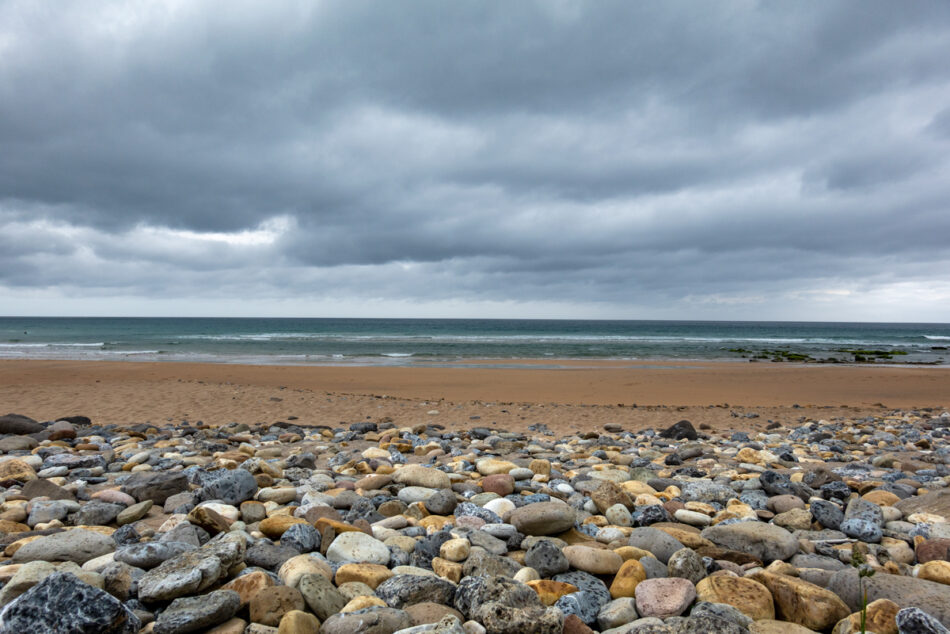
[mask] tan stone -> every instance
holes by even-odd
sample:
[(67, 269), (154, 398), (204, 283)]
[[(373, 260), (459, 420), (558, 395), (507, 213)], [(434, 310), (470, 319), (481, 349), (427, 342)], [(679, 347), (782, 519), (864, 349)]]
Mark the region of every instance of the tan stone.
[(280, 622), (278, 629), (278, 634), (318, 634), (321, 623), (314, 614), (298, 610), (291, 610), (284, 615)]
[(259, 529), (264, 535), (271, 539), (279, 539), (282, 534), (291, 526), (295, 524), (307, 523), (305, 519), (284, 515), (279, 515), (266, 518), (260, 522)]
[(655, 525), (653, 526), (663, 531), (681, 543), (685, 546), (694, 550), (705, 547), (712, 547), (713, 543), (702, 537), (698, 531), (666, 525)]
[(902, 499), (895, 494), (886, 490), (875, 489), (861, 496), (866, 501), (882, 506), (893, 506)]
[(620, 568), (617, 572), (609, 589), (611, 595), (613, 599), (624, 597), (634, 597), (636, 586), (647, 577), (646, 572), (644, 568), (637, 559), (629, 559), (624, 561)]
[(624, 561), (631, 559), (639, 560), (643, 557), (653, 555), (649, 551), (639, 548), (631, 546), (623, 546), (614, 550)]
[(578, 591), (578, 588), (572, 584), (550, 580), (541, 579), (541, 580), (528, 581), (526, 584), (534, 590), (538, 595), (542, 603), (547, 606), (552, 606), (561, 597)]
[(296, 587), (303, 575), (310, 574), (319, 574), (332, 581), (334, 577), (332, 568), (327, 562), (311, 557), (305, 553), (291, 558), (284, 562), (280, 567), (278, 571), (278, 576), (287, 586)]
[[(248, 626), (247, 621), (238, 617), (235, 617), (225, 622), (210, 629), (206, 630), (205, 634), (243, 634)], [(146, 633), (145, 628), (141, 632)], [(149, 625), (153, 625), (151, 622)]]
[(529, 469), (536, 474), (547, 476), (551, 474), (551, 465), (550, 461), (542, 459), (533, 459), (529, 464)]
[(950, 585), (950, 562), (943, 560), (933, 560), (922, 564), (918, 567), (916, 575), (918, 578), (939, 583), (946, 585)]
[(392, 571), (387, 567), (379, 564), (359, 563), (345, 564), (338, 569), (335, 577), (337, 587), (348, 582), (360, 582), (365, 584), (374, 590), (383, 582), (393, 576)]
[(506, 474), (518, 467), (512, 462), (496, 458), (484, 458), (476, 461), (476, 470), (483, 476), (499, 474)]
[(762, 584), (750, 579), (723, 575), (718, 575), (704, 578), (696, 585), (697, 595), (699, 600), (715, 603), (724, 603), (732, 606), (753, 620), (774, 619), (775, 611), (771, 592)]
[(0, 481), (5, 480), (13, 480), (24, 482), (38, 479), (36, 473), (30, 465), (23, 461), (18, 459), (14, 458), (0, 462)]
[(230, 522), (220, 514), (214, 510), (206, 506), (199, 506), (191, 511), (187, 517), (189, 522), (202, 528), (212, 535), (230, 531)]
[[(0, 533), (14, 533), (27, 532), (31, 530), (28, 525), (7, 520), (0, 520)], [(12, 546), (24, 540), (19, 540), (9, 545)], [(6, 552), (7, 555), (11, 555), (14, 553)]]
[(642, 494), (656, 495), (657, 491), (651, 486), (644, 482), (636, 480), (628, 480), (620, 483), (620, 486), (626, 493), (632, 496), (636, 496)]
[(613, 551), (594, 548), (582, 545), (571, 545), (562, 549), (562, 552), (568, 560), (573, 568), (593, 574), (600, 574), (609, 575), (617, 573), (624, 563), (622, 557)]
[[(898, 634), (898, 629), (896, 621), (896, 616), (900, 608), (896, 603), (887, 599), (879, 599), (867, 604), (865, 630), (877, 634)], [(833, 634), (848, 634), (861, 632), (861, 612), (856, 612), (839, 622), (834, 629)]]
[(460, 563), (449, 561), (440, 557), (435, 557), (432, 561), (432, 570), (438, 575), (455, 583), (459, 583), (462, 577), (463, 567)]
[(798, 578), (762, 571), (752, 573), (751, 578), (765, 585), (772, 594), (777, 614), (780, 618), (818, 631), (830, 628), (840, 620), (850, 615), (850, 611), (841, 599), (831, 591)]
[(440, 548), (440, 555), (442, 558), (452, 562), (461, 562), (468, 558), (471, 551), (471, 545), (468, 539), (461, 538), (455, 538), (447, 541), (442, 544)]
[(342, 613), (346, 613), (373, 607), (387, 607), (387, 603), (378, 597), (372, 596), (357, 596), (350, 600), (340, 611)]
[(750, 634), (817, 634), (814, 630), (792, 623), (786, 621), (766, 620), (762, 620), (752, 623), (749, 627)]
[(240, 598), (240, 610), (248, 605), (253, 597), (266, 588), (276, 585), (271, 576), (262, 571), (258, 571), (235, 578), (220, 588), (237, 592)]
[(298, 590), (287, 586), (272, 586), (261, 590), (251, 600), (249, 604), (249, 613), (252, 622), (274, 627), (279, 625), (280, 621), (287, 612), (304, 610), (306, 606), (303, 596)]

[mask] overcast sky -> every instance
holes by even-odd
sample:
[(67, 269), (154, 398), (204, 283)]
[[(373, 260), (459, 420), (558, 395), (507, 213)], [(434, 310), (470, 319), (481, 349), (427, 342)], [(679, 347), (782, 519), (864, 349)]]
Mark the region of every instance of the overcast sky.
[(578, 2), (202, 1), (130, 2), (0, 0), (0, 315), (406, 316), (950, 321), (950, 2), (930, 2)]

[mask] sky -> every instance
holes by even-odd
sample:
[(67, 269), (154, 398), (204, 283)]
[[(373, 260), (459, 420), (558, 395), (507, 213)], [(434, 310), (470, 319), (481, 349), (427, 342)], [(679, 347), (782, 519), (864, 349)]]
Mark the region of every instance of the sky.
[(950, 3), (945, 1), (723, 2), (712, 3), (545, 0), (516, 2), (204, 0), (47, 2), (0, 0), (0, 315), (435, 317), (827, 320), (950, 322)]

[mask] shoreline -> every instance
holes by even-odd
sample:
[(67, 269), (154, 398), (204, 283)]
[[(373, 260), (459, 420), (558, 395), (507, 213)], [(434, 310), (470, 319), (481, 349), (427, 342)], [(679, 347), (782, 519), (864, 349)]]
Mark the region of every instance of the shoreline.
[(440, 424), (451, 430), (483, 425), (516, 431), (543, 424), (556, 434), (599, 430), (607, 423), (618, 423), (632, 429), (673, 424), (683, 418), (718, 429), (762, 430), (772, 421), (788, 423), (800, 420), (883, 415), (894, 409), (950, 407), (950, 377), (942, 367), (846, 366), (711, 362), (652, 362), (579, 361), (556, 369), (538, 367), (295, 366), (106, 361), (0, 360), (0, 408), (44, 420), (82, 414), (101, 424), (150, 423), (169, 426), (185, 420), (215, 425), (295, 420), (299, 425), (338, 425), (365, 420), (391, 420), (398, 425)]

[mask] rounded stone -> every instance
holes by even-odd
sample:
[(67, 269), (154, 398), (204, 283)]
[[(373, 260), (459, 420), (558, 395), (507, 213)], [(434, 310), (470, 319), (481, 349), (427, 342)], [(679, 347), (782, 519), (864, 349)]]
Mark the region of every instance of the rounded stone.
[(678, 578), (662, 578), (658, 579), (647, 579), (641, 582), (636, 586), (635, 595), (637, 612), (642, 616), (664, 618), (681, 615), (696, 598), (696, 591), (693, 583), (686, 579)]
[(287, 612), (294, 610), (300, 611), (305, 609), (305, 600), (298, 590), (285, 586), (272, 586), (261, 589), (249, 602), (249, 612), (251, 621), (269, 626), (277, 626)]
[(520, 532), (526, 535), (553, 535), (567, 531), (574, 526), (576, 514), (573, 508), (562, 502), (547, 501), (529, 504), (512, 511), (508, 521)]
[(639, 583), (647, 579), (647, 573), (640, 561), (633, 559), (627, 559), (621, 566), (617, 572), (609, 589), (611, 597), (615, 599), (623, 597), (634, 597), (636, 588)]
[(326, 553), (327, 559), (332, 562), (351, 562), (387, 565), (390, 560), (390, 553), (388, 548), (380, 541), (359, 531), (350, 531), (338, 535), (331, 544)]
[(701, 580), (696, 586), (697, 596), (702, 601), (730, 605), (755, 621), (766, 619), (770, 620), (775, 618), (774, 604), (771, 592), (763, 585), (751, 579), (726, 575), (714, 575)]
[(612, 575), (618, 572), (624, 562), (621, 556), (611, 550), (600, 549), (579, 545), (572, 545), (561, 549), (571, 566), (579, 570), (593, 574)]

